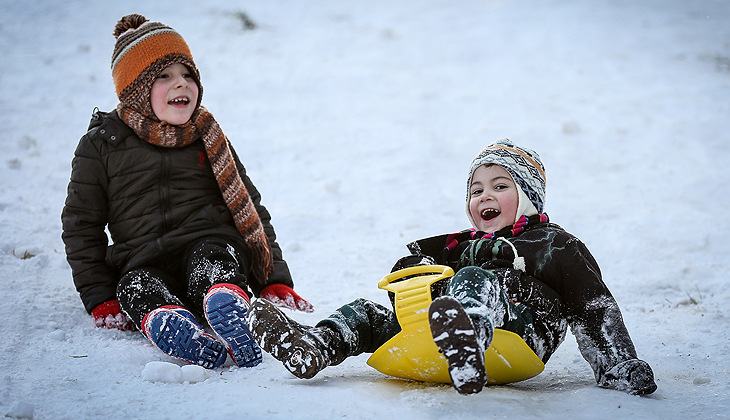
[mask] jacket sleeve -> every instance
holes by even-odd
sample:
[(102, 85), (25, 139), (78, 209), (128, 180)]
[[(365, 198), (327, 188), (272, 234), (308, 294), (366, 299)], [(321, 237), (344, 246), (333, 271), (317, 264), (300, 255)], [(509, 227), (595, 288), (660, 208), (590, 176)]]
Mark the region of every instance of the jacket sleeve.
[(636, 351), (622, 317), (618, 304), (603, 281), (600, 270), (597, 263), (583, 242), (574, 237), (566, 243), (559, 262), (560, 292), (568, 322), (575, 337), (581, 354), (593, 369), (596, 380), (601, 385), (605, 380), (604, 375), (609, 370), (621, 362), (637, 358)]
[(98, 305), (116, 298), (117, 275), (105, 261), (108, 238), (105, 231), (107, 220), (108, 207), (106, 191), (107, 187), (107, 176), (101, 155), (94, 146), (88, 133), (80, 141), (73, 158), (71, 176), (67, 192), (67, 196), (61, 217), (63, 230), (62, 235), (68, 262), (71, 267), (75, 286), (88, 313)]
[(283, 258), (283, 254), (279, 245), (276, 241), (276, 234), (273, 226), (271, 223), (271, 216), (267, 209), (261, 203), (261, 195), (253, 183), (247, 175), (245, 169), (231, 144), (231, 149), (237, 168), (246, 188), (257, 211), (270, 245), (273, 256), (273, 260), (274, 268), (267, 281), (266, 285), (260, 285), (255, 282), (248, 282), (256, 297), (267, 284), (281, 283), (293, 288), (294, 286), (290, 271), (286, 262)]

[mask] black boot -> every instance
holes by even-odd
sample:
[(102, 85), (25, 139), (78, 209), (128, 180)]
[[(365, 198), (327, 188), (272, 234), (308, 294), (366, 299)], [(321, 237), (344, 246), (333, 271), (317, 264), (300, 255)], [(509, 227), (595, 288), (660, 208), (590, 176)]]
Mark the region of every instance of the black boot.
[(487, 382), (487, 375), (484, 362), (484, 350), (471, 319), (457, 300), (449, 296), (444, 296), (434, 300), (429, 308), (429, 324), (434, 341), (446, 358), (449, 366), (449, 373), (454, 387), (460, 394), (472, 394), (480, 392)]
[(310, 379), (326, 367), (340, 362), (342, 358), (337, 356), (342, 353), (343, 339), (335, 330), (325, 326), (319, 327), (313, 327), (300, 324), (288, 317), (274, 305), (266, 299), (258, 298), (251, 306), (248, 320), (252, 335), (262, 348), (284, 364), (287, 370), (299, 378)]

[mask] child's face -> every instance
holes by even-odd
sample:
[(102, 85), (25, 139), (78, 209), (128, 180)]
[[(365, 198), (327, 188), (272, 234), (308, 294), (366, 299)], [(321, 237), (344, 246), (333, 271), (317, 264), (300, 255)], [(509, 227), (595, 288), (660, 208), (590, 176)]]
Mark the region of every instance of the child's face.
[(519, 199), (517, 188), (510, 174), (499, 165), (482, 165), (474, 171), (469, 192), (469, 211), (476, 225), (477, 230), (489, 233), (497, 231), (515, 223)]
[(169, 66), (162, 71), (152, 84), (150, 98), (152, 109), (156, 117), (160, 120), (173, 125), (180, 125), (186, 123), (190, 118), (193, 113), (197, 103), (199, 91), (198, 87), (189, 69), (181, 63), (176, 63)]

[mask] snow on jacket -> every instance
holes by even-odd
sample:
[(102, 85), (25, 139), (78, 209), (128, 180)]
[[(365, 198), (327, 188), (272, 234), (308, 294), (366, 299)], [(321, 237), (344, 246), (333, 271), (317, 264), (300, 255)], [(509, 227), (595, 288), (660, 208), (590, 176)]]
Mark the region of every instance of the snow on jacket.
[[(106, 301), (115, 299), (116, 286), (121, 276), (130, 270), (153, 264), (170, 264), (189, 246), (205, 237), (219, 237), (233, 241), (241, 250), (248, 250), (222, 197), (201, 139), (183, 148), (165, 148), (152, 145), (139, 138), (113, 111), (109, 113), (97, 111), (93, 115), (88, 131), (81, 139), (75, 152), (67, 197), (62, 215), (63, 238), (75, 285), (87, 311)], [(293, 287), (291, 276), (276, 239), (269, 212), (260, 203), (260, 194), (246, 174), (245, 169), (233, 150), (237, 168), (255, 206), (269, 240), (274, 258), (274, 269), (266, 284), (281, 283)], [(263, 286), (252, 281), (248, 285), (257, 296)], [(113, 243), (109, 244), (105, 228), (108, 228)]]
[[(591, 366), (599, 383), (609, 369), (621, 362), (637, 358), (635, 349), (624, 323), (618, 304), (603, 281), (598, 264), (582, 241), (555, 224), (543, 223), (526, 228), (524, 232), (506, 241), (500, 238), (469, 240), (467, 234), (462, 235), (458, 246), (445, 250), (447, 234), (417, 241), (409, 245), (410, 251), (432, 256), (440, 264), (446, 264), (457, 270), (465, 266), (481, 266), (485, 268), (504, 267), (514, 274), (513, 262), (516, 257), (510, 242), (525, 261), (525, 273), (504, 284), (508, 297), (529, 306), (540, 305), (540, 293), (533, 294), (535, 283), (530, 277), (538, 280), (538, 285), (543, 285), (557, 293), (561, 300), (560, 311), (561, 317), (567, 321), (575, 337), (582, 355)], [(555, 329), (552, 333), (562, 341), (559, 325), (554, 325)]]

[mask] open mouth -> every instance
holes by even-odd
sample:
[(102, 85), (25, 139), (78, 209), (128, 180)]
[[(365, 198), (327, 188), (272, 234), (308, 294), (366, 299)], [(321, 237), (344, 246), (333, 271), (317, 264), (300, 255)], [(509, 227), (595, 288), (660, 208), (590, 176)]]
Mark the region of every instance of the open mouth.
[(489, 221), (497, 217), (501, 214), (501, 211), (495, 209), (487, 208), (489, 209), (484, 209), (480, 214), (482, 219), (486, 221)]
[(190, 102), (189, 98), (183, 97), (179, 97), (168, 101), (168, 104), (172, 105), (185, 106), (189, 104)]

